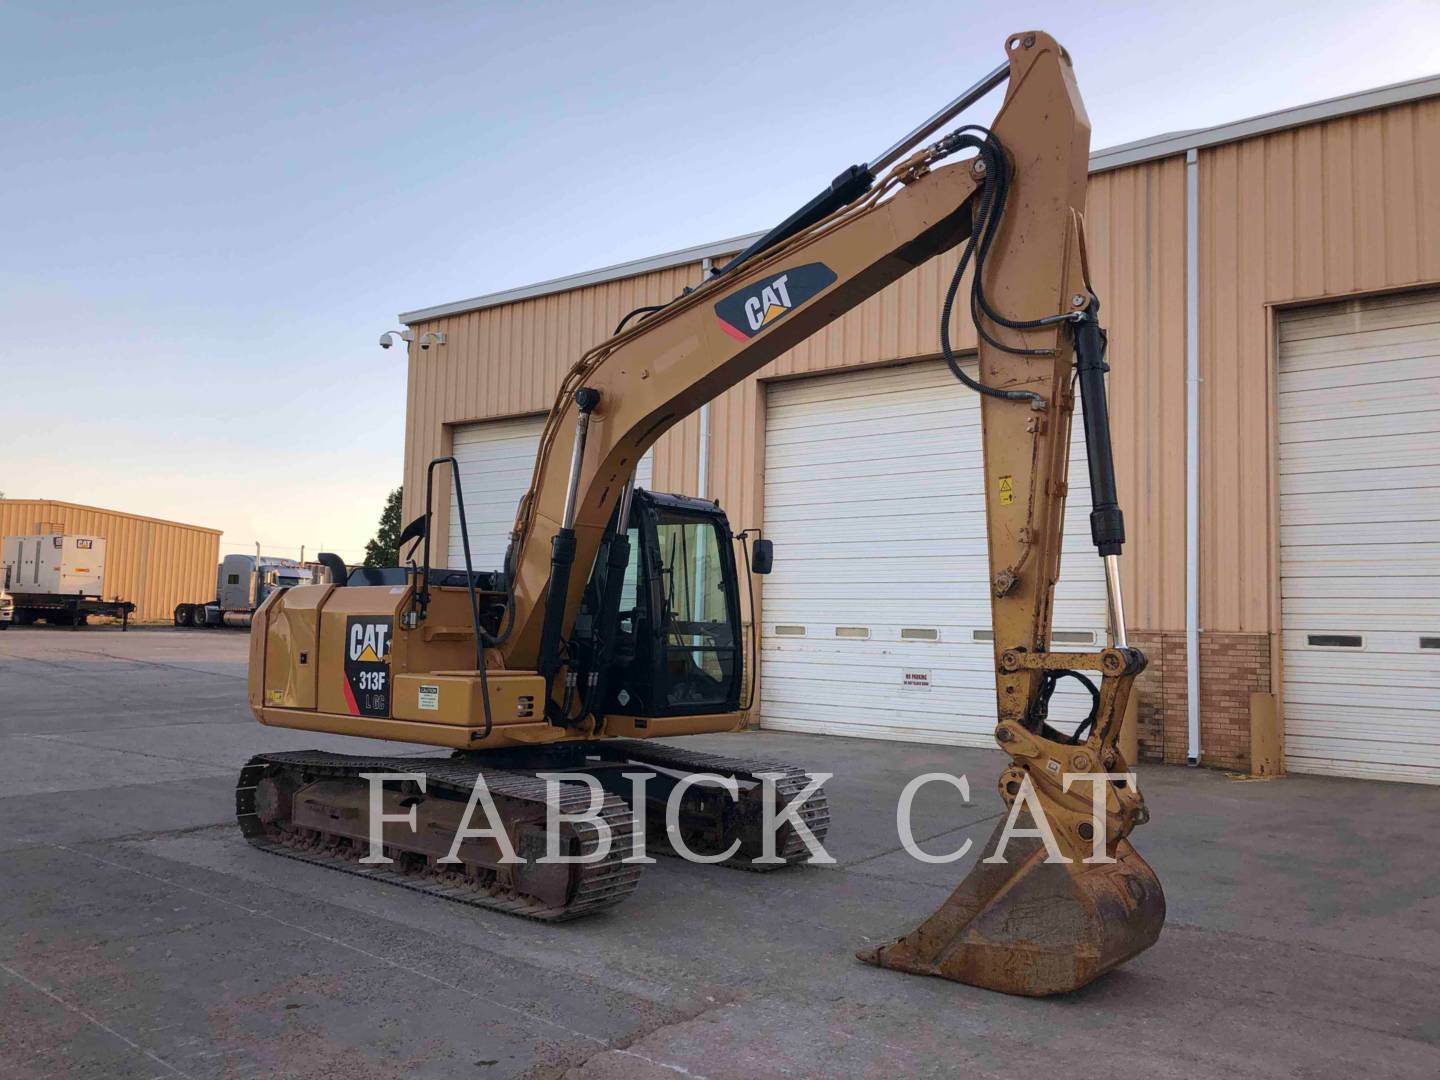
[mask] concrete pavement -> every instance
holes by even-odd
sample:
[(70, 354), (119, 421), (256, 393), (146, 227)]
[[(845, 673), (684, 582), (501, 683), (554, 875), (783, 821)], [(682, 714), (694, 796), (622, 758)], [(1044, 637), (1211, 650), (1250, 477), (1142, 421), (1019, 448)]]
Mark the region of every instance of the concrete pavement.
[(1165, 884), (1171, 914), (1158, 946), (1080, 993), (1036, 1002), (870, 968), (852, 959), (855, 947), (908, 930), (942, 901), (970, 864), (921, 865), (900, 849), (893, 816), (901, 787), (919, 771), (950, 771), (971, 777), (972, 806), (937, 784), (915, 802), (915, 834), (931, 852), (985, 839), (1002, 807), (992, 787), (1005, 758), (996, 751), (761, 733), (688, 739), (686, 745), (788, 760), (833, 773), (831, 851), (838, 864), (755, 875), (664, 860), (648, 868), (637, 893), (614, 911), (569, 925), (541, 926), (276, 858), (249, 848), (232, 825), (234, 773), (251, 752), (313, 747), (364, 752), (378, 744), (260, 728), (243, 706), (245, 634), (231, 631), (25, 629), (0, 633), (0, 1075), (8, 1077), (695, 1077), (926, 1076), (1223, 1077), (1440, 1077), (1440, 873), (1432, 859), (1440, 789), (1312, 777), (1250, 784), (1207, 771), (1148, 766), (1140, 773), (1154, 819), (1133, 838)]

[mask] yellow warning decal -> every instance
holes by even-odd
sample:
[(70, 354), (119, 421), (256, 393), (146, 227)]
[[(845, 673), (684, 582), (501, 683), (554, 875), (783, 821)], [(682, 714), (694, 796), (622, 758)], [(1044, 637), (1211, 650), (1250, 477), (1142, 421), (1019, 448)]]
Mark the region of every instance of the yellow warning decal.
[(999, 500), (1002, 505), (1008, 505), (1014, 503), (1014, 482), (1012, 476), (1006, 475), (999, 478)]

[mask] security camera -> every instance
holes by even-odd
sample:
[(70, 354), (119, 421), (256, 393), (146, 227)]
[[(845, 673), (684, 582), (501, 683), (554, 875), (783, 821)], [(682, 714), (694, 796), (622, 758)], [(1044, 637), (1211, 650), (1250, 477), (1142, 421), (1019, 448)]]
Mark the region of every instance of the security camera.
[(420, 337), (418, 345), (421, 350), (428, 350), (431, 344), (442, 345), (446, 344), (446, 336), (444, 332), (428, 332)]
[(390, 331), (382, 334), (379, 339), (379, 344), (382, 349), (390, 349), (396, 339), (407, 342), (412, 341), (412, 334), (408, 331)]

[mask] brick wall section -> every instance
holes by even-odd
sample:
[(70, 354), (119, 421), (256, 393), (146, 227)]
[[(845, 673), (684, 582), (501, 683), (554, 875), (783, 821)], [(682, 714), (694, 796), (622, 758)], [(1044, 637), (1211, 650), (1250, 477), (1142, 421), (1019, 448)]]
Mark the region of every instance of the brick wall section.
[(1165, 713), (1163, 643), (1165, 635), (1131, 631), (1130, 644), (1145, 653), (1149, 661), (1148, 667), (1137, 679), (1133, 692), (1138, 697), (1137, 710), (1138, 742), (1141, 760), (1162, 761), (1164, 744), (1163, 719)]
[[(1200, 709), (1202, 764), (1246, 772), (1250, 767), (1250, 693), (1271, 691), (1271, 662), (1269, 637), (1263, 634), (1201, 633), (1201, 696)], [(1150, 658), (1147, 670), (1137, 679), (1139, 744), (1141, 759), (1184, 764), (1187, 754), (1187, 727), (1186, 642), (1184, 633), (1134, 632), (1130, 640)]]

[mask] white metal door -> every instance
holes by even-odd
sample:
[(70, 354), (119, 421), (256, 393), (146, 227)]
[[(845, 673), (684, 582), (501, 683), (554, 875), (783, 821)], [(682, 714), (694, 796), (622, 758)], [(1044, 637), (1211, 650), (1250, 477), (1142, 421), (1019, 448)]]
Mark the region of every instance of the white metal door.
[(1440, 293), (1429, 291), (1301, 309), (1283, 316), (1279, 329), (1279, 448), (1284, 690), (1287, 765), (1291, 770), (1440, 784)]
[[(478, 570), (501, 569), (519, 503), (530, 483), (545, 419), (544, 415), (460, 424), (453, 431), (452, 452), (459, 465), (473, 565)], [(463, 569), (465, 564), (459, 519), (452, 488), (450, 498), (448, 555), (449, 567)], [(637, 466), (637, 487), (650, 488), (654, 452), (647, 452)]]
[[(775, 569), (763, 586), (761, 724), (776, 729), (986, 746), (993, 745), (995, 709), (979, 400), (937, 361), (772, 384), (768, 393), (765, 459), (765, 535), (775, 543)], [(1083, 649), (1105, 644), (1103, 567), (1088, 538), (1090, 500), (1083, 442), (1076, 417), (1054, 647)], [(1088, 694), (1067, 679), (1056, 693), (1054, 715), (1058, 727), (1088, 712)]]

